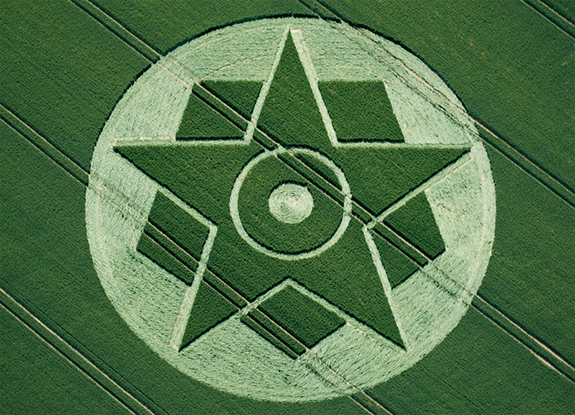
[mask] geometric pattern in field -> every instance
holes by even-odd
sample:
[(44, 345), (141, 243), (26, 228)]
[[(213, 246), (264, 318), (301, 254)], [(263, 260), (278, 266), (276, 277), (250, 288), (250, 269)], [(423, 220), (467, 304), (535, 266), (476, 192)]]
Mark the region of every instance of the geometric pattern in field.
[[(469, 146), (428, 146), (406, 145), (382, 81), (318, 82), (309, 74), (312, 65), (302, 52), (301, 33), (289, 31), (280, 46), (269, 81), (205, 82), (204, 88), (193, 88), (173, 144), (155, 144), (121, 140), (114, 149), (216, 226), (218, 235), (210, 240), (210, 230), (158, 191), (137, 250), (189, 285), (171, 343), (179, 351), (237, 311), (243, 313), (242, 322), (293, 358), (339, 329), (345, 320), (311, 298), (316, 295), (349, 317), (363, 323), (400, 347), (405, 347), (388, 293), (418, 269), (418, 265), (376, 230), (378, 221), (393, 230), (431, 260), (446, 249), (422, 186), (469, 151)], [(271, 192), (286, 183), (304, 188), (313, 199), (313, 210), (301, 223), (283, 223), (271, 214), (268, 203)], [(348, 207), (351, 200), (368, 218), (351, 217)], [(256, 308), (248, 304), (263, 296), (269, 297)], [(246, 120), (250, 118), (264, 134), (251, 130)]]

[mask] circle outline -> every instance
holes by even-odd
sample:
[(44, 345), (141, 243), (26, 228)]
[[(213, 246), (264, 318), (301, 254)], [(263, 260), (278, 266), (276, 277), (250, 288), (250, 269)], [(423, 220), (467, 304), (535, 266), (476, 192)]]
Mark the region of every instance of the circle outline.
[[(235, 180), (230, 197), (230, 214), (235, 227), (238, 233), (252, 248), (273, 258), (289, 261), (308, 259), (318, 255), (325, 251), (338, 242), (345, 232), (351, 219), (352, 205), (351, 200), (352, 196), (350, 187), (342, 170), (332, 161), (321, 153), (310, 149), (299, 147), (293, 147), (288, 149), (284, 148), (279, 148), (273, 151), (265, 151), (259, 154), (251, 160), (242, 170)], [(273, 251), (263, 246), (250, 236), (242, 225), (238, 207), (239, 193), (244, 181), (252, 168), (263, 159), (285, 153), (304, 154), (315, 158), (325, 164), (334, 172), (340, 183), (343, 192), (345, 196), (343, 210), (342, 219), (336, 231), (329, 240), (320, 246), (312, 250), (293, 254), (289, 254)]]

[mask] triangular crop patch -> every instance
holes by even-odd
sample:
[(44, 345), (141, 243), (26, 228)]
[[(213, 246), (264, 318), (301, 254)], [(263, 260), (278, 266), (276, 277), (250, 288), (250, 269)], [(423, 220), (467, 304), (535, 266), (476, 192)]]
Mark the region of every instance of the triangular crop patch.
[(223, 115), (198, 96), (192, 92), (190, 96), (182, 117), (176, 136), (177, 139), (230, 139), (243, 137), (243, 131)]
[[(279, 325), (307, 347), (311, 348), (321, 340), (332, 333), (345, 323), (344, 320), (315, 301), (292, 287), (288, 286), (277, 293), (262, 303), (259, 307), (263, 312)], [(292, 312), (286, 312), (289, 308)]]
[(353, 198), (373, 215), (377, 215), (396, 201), (457, 160), (465, 153), (469, 151), (468, 147), (447, 148), (433, 147), (370, 147), (366, 148), (358, 147), (341, 147), (331, 153), (333, 161), (342, 168), (352, 189)]
[(239, 113), (245, 118), (249, 120), (251, 116), (262, 86), (262, 82), (258, 81), (233, 81), (211, 80), (206, 80), (201, 83), (211, 92)]
[(384, 222), (395, 231), (409, 241), (420, 250), (426, 254), (429, 258), (433, 259), (442, 253), (445, 249), (445, 245), (426, 196), (423, 192), (408, 201), (402, 207), (385, 217)]
[(203, 281), (200, 284), (194, 300), (193, 306), (187, 322), (180, 346), (180, 350), (209, 330), (232, 315), (237, 309), (233, 304), (208, 284)]
[(396, 247), (375, 232), (371, 233), (372, 238), (375, 243), (379, 253), (381, 262), (384, 268), (391, 287), (394, 288), (400, 284), (420, 268), (418, 264), (407, 256)]
[(264, 103), (258, 122), (258, 126), (284, 146), (304, 146), (319, 150), (331, 145), (318, 107), (308, 80), (291, 35), (286, 40), (282, 54)]

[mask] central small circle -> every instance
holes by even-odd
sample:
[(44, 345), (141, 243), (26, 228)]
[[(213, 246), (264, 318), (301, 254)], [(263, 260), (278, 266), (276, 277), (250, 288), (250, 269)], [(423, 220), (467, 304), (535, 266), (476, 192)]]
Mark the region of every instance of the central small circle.
[(301, 222), (307, 218), (311, 213), (313, 208), (313, 197), (304, 185), (292, 183), (284, 183), (274, 189), (271, 194), (269, 200), (269, 209), (273, 216), (279, 221), (290, 224), (296, 224)]

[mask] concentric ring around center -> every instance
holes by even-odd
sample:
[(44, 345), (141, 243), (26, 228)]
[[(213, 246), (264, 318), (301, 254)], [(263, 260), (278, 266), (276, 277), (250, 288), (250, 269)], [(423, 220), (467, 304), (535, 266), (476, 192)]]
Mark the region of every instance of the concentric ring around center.
[[(239, 213), (238, 202), (242, 185), (252, 168), (264, 159), (289, 151), (286, 149), (278, 149), (274, 151), (264, 151), (251, 160), (244, 168), (236, 179), (230, 197), (230, 213), (235, 227), (239, 235), (254, 249), (271, 257), (290, 261), (311, 258), (325, 251), (335, 244), (345, 232), (349, 223), (352, 209), (351, 200), (351, 191), (347, 180), (342, 170), (331, 160), (319, 152), (304, 148), (289, 148), (290, 153), (295, 155), (302, 154), (315, 158), (327, 167), (334, 173), (345, 196), (341, 221), (335, 233), (322, 245), (312, 250), (293, 254), (274, 251), (262, 245), (249, 235), (244, 227)], [(297, 184), (286, 183), (277, 187), (270, 196), (270, 212), (280, 221), (286, 223), (298, 223), (303, 221), (311, 212), (313, 208), (313, 199), (305, 187)], [(291, 207), (279, 206), (288, 201), (293, 190), (303, 198), (300, 202), (291, 201)], [(280, 188), (282, 191), (273, 196)], [(310, 196), (305, 195), (306, 191)]]

